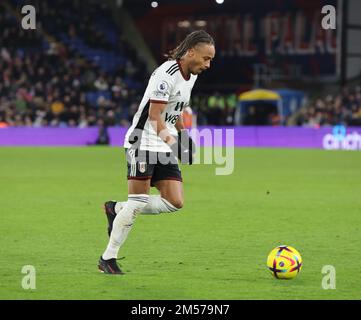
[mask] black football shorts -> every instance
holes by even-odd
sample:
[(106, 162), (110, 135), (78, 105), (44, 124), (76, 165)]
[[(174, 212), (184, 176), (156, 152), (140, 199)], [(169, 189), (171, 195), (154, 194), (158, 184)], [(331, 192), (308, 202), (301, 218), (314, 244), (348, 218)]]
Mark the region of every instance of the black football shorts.
[(171, 180), (182, 181), (182, 177), (181, 172), (179, 168), (178, 161), (171, 152), (163, 152), (141, 151), (143, 150), (128, 148), (130, 149), (125, 149), (126, 153), (127, 163), (127, 176), (128, 180), (144, 180), (151, 179), (151, 186), (154, 186), (154, 183), (160, 180)]

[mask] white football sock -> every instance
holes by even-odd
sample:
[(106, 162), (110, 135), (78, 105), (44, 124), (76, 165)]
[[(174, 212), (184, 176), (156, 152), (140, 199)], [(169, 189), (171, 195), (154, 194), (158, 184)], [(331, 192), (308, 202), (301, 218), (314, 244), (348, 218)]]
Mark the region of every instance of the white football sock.
[(130, 194), (127, 201), (122, 209), (116, 216), (113, 223), (113, 227), (108, 245), (105, 251), (101, 257), (106, 260), (113, 258), (117, 258), (119, 249), (122, 245), (126, 239), (130, 231), (135, 220), (136, 216), (147, 204), (149, 199), (149, 195), (145, 194)]
[[(174, 206), (170, 203), (170, 202), (163, 198), (159, 195), (150, 195), (149, 198), (148, 204), (142, 209), (140, 213), (143, 214), (156, 214), (174, 212), (178, 210), (179, 209)], [(118, 213), (125, 206), (126, 202), (117, 202), (115, 206), (115, 212)]]

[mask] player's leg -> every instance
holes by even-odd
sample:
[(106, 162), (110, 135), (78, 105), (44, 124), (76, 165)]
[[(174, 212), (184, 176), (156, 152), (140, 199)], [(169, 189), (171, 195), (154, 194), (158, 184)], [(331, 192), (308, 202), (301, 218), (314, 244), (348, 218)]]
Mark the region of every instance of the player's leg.
[(112, 228), (108, 245), (105, 251), (99, 261), (99, 269), (104, 272), (109, 273), (122, 273), (116, 263), (116, 259), (120, 248), (125, 241), (131, 229), (137, 215), (147, 204), (149, 199), (150, 179), (145, 180), (128, 180), (128, 200), (120, 212), (115, 217)]
[(104, 272), (117, 274), (122, 273), (116, 263), (116, 259), (120, 248), (126, 239), (131, 229), (137, 214), (147, 205), (149, 198), (150, 183), (154, 170), (155, 164), (147, 163), (147, 153), (145, 153), (136, 149), (126, 149), (128, 175), (128, 199), (127, 201), (117, 215), (113, 214), (110, 220), (107, 210), (108, 221), (112, 223), (107, 227), (110, 232), (110, 239), (106, 249), (99, 261), (99, 269)]
[[(149, 194), (149, 182), (152, 177), (155, 168), (155, 164), (150, 162), (151, 154), (147, 151), (141, 151), (137, 149), (126, 149), (127, 170), (128, 170), (127, 176), (128, 180), (128, 192), (132, 192), (141, 193), (143, 188), (143, 181), (147, 180), (147, 194)], [(104, 209), (108, 220), (108, 235), (110, 236), (112, 229), (114, 220), (116, 216), (124, 207), (128, 201), (121, 202), (111, 201), (107, 201), (104, 205)], [(136, 181), (133, 183), (130, 181)], [(140, 185), (142, 187), (137, 187)]]
[(174, 208), (177, 210), (181, 209), (183, 206), (184, 200), (183, 187), (183, 183), (182, 181), (172, 180), (159, 180), (155, 182), (154, 183), (155, 187), (159, 190), (160, 194), (160, 195), (155, 197), (163, 198), (162, 199), (164, 200)]
[[(170, 213), (176, 211), (182, 207), (182, 201), (176, 201), (175, 197), (171, 198), (175, 200), (171, 202), (166, 198), (161, 195), (150, 195), (148, 203), (146, 207), (144, 207), (140, 214), (146, 214), (144, 215), (151, 214)], [(122, 209), (126, 202), (121, 202), (109, 201), (105, 203), (105, 210), (107, 214), (109, 226), (111, 223), (110, 219), (114, 219), (113, 217)], [(161, 194), (161, 189), (165, 191), (165, 187), (161, 184), (159, 187), (156, 184), (155, 186)], [(163, 194), (169, 193), (164, 191), (163, 191)], [(173, 203), (177, 204), (176, 207)], [(109, 234), (109, 229), (108, 232)]]
[(181, 172), (179, 168), (178, 163), (170, 163), (166, 164), (158, 163), (155, 167), (151, 181), (151, 185), (156, 187), (159, 191), (160, 195), (156, 196), (152, 196), (152, 207), (149, 203), (143, 210), (142, 213), (154, 213), (171, 212), (175, 212), (182, 208), (184, 199), (183, 192), (183, 185)]
[[(141, 212), (143, 214), (149, 214), (170, 213), (178, 211), (183, 205), (183, 188), (181, 172), (177, 163), (162, 164), (160, 161), (154, 168), (151, 181), (151, 186), (155, 186), (159, 191), (161, 195), (150, 195), (148, 203)], [(107, 215), (111, 217), (118, 213), (122, 208), (126, 202), (106, 202), (106, 210), (112, 213)], [(158, 158), (163, 156), (158, 153)]]

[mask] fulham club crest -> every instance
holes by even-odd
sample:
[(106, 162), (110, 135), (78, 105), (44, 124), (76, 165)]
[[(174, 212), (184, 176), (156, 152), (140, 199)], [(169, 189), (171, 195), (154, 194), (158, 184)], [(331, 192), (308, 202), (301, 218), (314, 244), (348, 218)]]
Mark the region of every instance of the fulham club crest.
[(139, 162), (138, 164), (139, 168), (139, 172), (141, 173), (145, 173), (147, 164), (146, 162)]

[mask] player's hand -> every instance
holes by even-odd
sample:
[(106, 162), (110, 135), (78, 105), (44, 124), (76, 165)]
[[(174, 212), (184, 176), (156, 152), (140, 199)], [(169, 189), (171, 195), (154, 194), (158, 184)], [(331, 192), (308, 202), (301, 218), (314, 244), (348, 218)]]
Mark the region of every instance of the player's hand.
[(194, 155), (196, 151), (196, 146), (193, 140), (189, 135), (187, 130), (186, 129), (182, 129), (182, 130), (178, 132), (178, 140), (184, 147), (189, 149), (191, 154)]
[(169, 144), (169, 146), (171, 149), (173, 154), (179, 159), (182, 164), (191, 164), (192, 162), (192, 155), (189, 151), (189, 149), (187, 149), (180, 143), (178, 139), (176, 140), (175, 138), (175, 142), (173, 144)]
[(195, 143), (194, 143), (192, 139), (189, 135), (187, 130), (182, 130), (178, 133), (178, 137), (176, 143), (175, 143), (170, 146), (173, 152), (181, 162), (183, 164), (190, 164), (190, 166), (193, 162), (193, 157), (195, 153), (196, 149)]
[(182, 164), (192, 164), (193, 162), (193, 156), (195, 153), (196, 149), (195, 144), (188, 134), (187, 130), (181, 130), (176, 137), (168, 134), (169, 135), (165, 136), (163, 140), (171, 149), (173, 154), (179, 159)]

